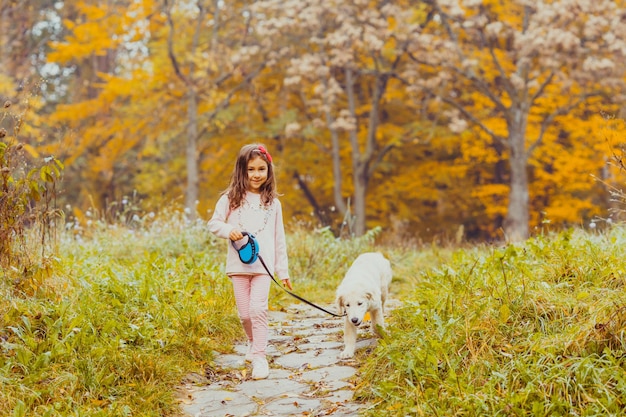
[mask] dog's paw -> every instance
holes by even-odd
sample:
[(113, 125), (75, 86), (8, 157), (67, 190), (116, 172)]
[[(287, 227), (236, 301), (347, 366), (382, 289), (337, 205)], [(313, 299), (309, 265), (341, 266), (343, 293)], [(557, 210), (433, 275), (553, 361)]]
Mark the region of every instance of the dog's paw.
[(386, 335), (385, 331), (385, 327), (383, 323), (383, 325), (371, 323), (373, 324), (370, 326), (370, 330), (375, 334), (380, 337), (384, 337)]
[(343, 350), (339, 355), (339, 358), (342, 359), (349, 359), (353, 357), (354, 356), (354, 352), (352, 351)]

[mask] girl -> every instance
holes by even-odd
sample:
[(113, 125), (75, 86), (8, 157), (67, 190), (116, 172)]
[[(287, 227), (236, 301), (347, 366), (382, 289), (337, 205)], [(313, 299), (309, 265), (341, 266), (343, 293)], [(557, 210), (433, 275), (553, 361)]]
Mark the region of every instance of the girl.
[[(237, 241), (245, 237), (242, 232), (248, 232), (256, 237), (259, 247), (259, 251), (270, 271), (280, 278), (285, 286), (291, 290), (292, 286), (288, 272), (288, 262), (281, 204), (277, 198), (276, 183), (271, 155), (262, 144), (250, 144), (242, 147), (237, 158), (228, 188), (222, 194), (217, 203), (212, 217), (208, 224), (209, 230), (218, 237)], [(260, 261), (249, 264), (242, 263), (233, 245), (228, 244), (226, 271), (232, 282), (239, 316), (249, 343), (246, 360), (252, 362), (252, 379), (266, 379), (270, 370), (265, 356), (268, 336), (268, 320), (267, 316), (269, 289), (271, 280)]]

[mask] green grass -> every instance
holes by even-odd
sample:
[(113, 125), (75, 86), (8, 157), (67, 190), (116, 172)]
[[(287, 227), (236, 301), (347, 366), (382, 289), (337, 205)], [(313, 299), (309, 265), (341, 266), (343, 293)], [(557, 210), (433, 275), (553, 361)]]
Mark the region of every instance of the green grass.
[(240, 334), (229, 283), (221, 269), (222, 247), (198, 226), (185, 227), (183, 221), (173, 220), (166, 222), (155, 222), (146, 230), (99, 226), (79, 235), (64, 234), (50, 276), (34, 277), (16, 287), (11, 280), (3, 279), (0, 313), (4, 321), (0, 331), (2, 355), (0, 359), (0, 415), (27, 416), (63, 415), (88, 416), (165, 416), (178, 414), (174, 387), (188, 371), (199, 370), (212, 359), (213, 351), (227, 349)]
[[(243, 339), (230, 283), (223, 271), (227, 243), (211, 235), (201, 223), (187, 224), (178, 214), (168, 213), (159, 218), (125, 222), (126, 226), (108, 225), (95, 221), (87, 228), (68, 227), (58, 233), (58, 246), (45, 252), (55, 253), (28, 271), (8, 270), (0, 273), (0, 383), (0, 416), (174, 416), (180, 414), (175, 388), (189, 372), (203, 372), (213, 359), (214, 352), (231, 352), (234, 342)], [(333, 304), (335, 289), (353, 258), (359, 253), (374, 248), (376, 230), (361, 238), (347, 241), (335, 239), (328, 230), (314, 231), (296, 230), (288, 235), (291, 274), (295, 292), (323, 305)], [(282, 309), (298, 301), (272, 284), (270, 309)]]
[[(493, 416), (619, 415), (626, 402), (625, 342), (626, 310), (626, 228), (615, 227), (600, 235), (574, 231), (535, 238), (519, 245), (452, 248), (379, 247), (377, 229), (354, 241), (335, 239), (329, 231), (291, 230), (288, 235), (291, 274), (295, 292), (321, 305), (333, 304), (335, 290), (352, 260), (361, 252), (380, 249), (391, 259), (395, 271), (390, 293), (403, 304), (388, 314), (388, 336), (371, 352), (356, 352), (362, 365), (357, 398), (371, 403), (370, 416)], [(0, 416), (180, 416), (175, 388), (187, 373), (200, 372), (212, 363), (214, 352), (231, 352), (234, 342), (243, 339), (229, 282), (223, 272), (226, 242), (212, 237), (200, 223), (188, 224), (176, 214), (154, 219), (144, 219), (128, 227), (106, 225), (96, 222), (86, 229), (69, 228), (60, 232), (54, 254), (29, 271), (8, 270), (0, 272)], [(270, 309), (282, 309), (297, 301), (272, 284)]]
[(573, 231), (532, 239), (523, 244), (497, 248), (484, 246), (455, 251), (449, 262), (432, 268), (424, 268), (413, 292), (405, 298), (403, 306), (392, 313), (390, 333), (365, 364), (358, 398), (376, 403), (369, 416), (423, 415), (434, 416), (594, 416), (621, 415), (626, 404), (626, 297), (624, 293), (626, 281), (626, 231), (619, 226), (599, 236)]

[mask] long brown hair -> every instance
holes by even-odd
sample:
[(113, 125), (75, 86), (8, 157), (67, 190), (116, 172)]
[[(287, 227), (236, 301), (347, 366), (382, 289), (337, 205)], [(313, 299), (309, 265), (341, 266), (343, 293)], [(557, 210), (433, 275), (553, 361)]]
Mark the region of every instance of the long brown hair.
[(231, 177), (229, 186), (224, 193), (228, 195), (230, 209), (236, 209), (242, 204), (249, 186), (248, 173), (248, 165), (249, 161), (260, 156), (267, 164), (268, 168), (267, 181), (260, 187), (261, 201), (265, 206), (271, 205), (274, 199), (278, 196), (273, 164), (269, 153), (262, 144), (255, 143), (245, 145), (240, 149)]

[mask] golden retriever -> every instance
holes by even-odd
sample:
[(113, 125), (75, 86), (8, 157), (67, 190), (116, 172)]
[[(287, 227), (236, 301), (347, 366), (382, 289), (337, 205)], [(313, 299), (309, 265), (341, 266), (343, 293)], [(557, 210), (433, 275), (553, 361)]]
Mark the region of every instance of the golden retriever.
[(367, 312), (370, 312), (371, 330), (380, 336), (379, 327), (384, 330), (384, 306), (388, 293), (388, 287), (392, 279), (392, 269), (389, 261), (380, 252), (368, 252), (358, 256), (346, 273), (336, 292), (336, 302), (340, 312), (345, 313), (344, 322), (344, 349), (339, 356), (342, 360), (353, 357), (357, 338), (357, 328), (362, 322)]

